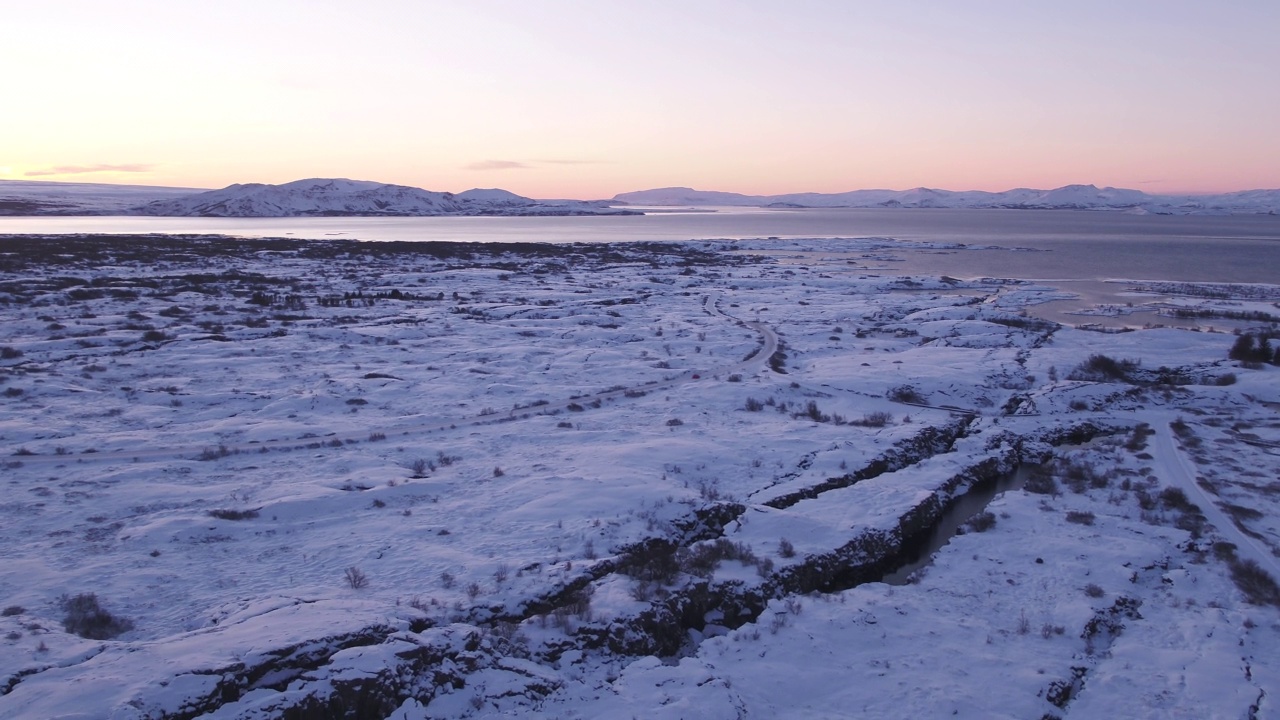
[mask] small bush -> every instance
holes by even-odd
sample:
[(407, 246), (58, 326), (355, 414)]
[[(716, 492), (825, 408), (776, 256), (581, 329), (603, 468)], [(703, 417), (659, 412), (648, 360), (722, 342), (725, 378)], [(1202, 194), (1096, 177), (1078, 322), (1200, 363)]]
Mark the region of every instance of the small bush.
[(805, 409), (794, 416), (798, 419), (801, 418), (807, 418), (815, 422), (822, 423), (831, 421), (831, 416), (823, 413), (815, 401), (810, 400), (807, 404)]
[(349, 587), (353, 589), (361, 589), (367, 587), (369, 582), (368, 578), (364, 572), (357, 567), (353, 566), (347, 568), (344, 572), (344, 578)]
[(1147, 445), (1147, 438), (1155, 433), (1147, 423), (1139, 423), (1133, 430), (1128, 440), (1125, 445), (1126, 449), (1132, 452), (1139, 452), (1145, 449)]
[(739, 374), (731, 374), (727, 377), (727, 381), (730, 382), (737, 383), (742, 381), (742, 376)]
[(1062, 461), (1057, 464), (1058, 470), (1057, 475), (1062, 478), (1064, 483), (1075, 493), (1080, 494), (1084, 493), (1087, 487), (1104, 488), (1108, 485), (1108, 480), (1105, 475), (1100, 475), (1089, 465), (1067, 461)]
[(1280, 606), (1280, 588), (1275, 579), (1254, 561), (1249, 559), (1231, 562), (1230, 569), (1232, 579), (1250, 603), (1261, 605), (1267, 604)]
[(1184, 511), (1195, 509), (1195, 506), (1191, 503), (1182, 489), (1178, 487), (1166, 487), (1160, 491), (1157, 497), (1162, 505), (1169, 509), (1180, 510)]
[(666, 421), (666, 425), (669, 427), (674, 427), (681, 426), (684, 424), (682, 420), (678, 418), (671, 418)]
[(620, 571), (629, 576), (638, 580), (663, 584), (671, 584), (680, 571), (680, 564), (676, 557), (676, 547), (673, 543), (655, 540), (639, 544), (626, 555), (621, 564)]
[(1234, 385), (1237, 381), (1237, 376), (1233, 373), (1226, 373), (1226, 374), (1219, 376), (1214, 380), (1214, 384), (1218, 386), (1227, 386)]
[(1149, 494), (1145, 488), (1139, 487), (1134, 490), (1135, 498), (1140, 508), (1145, 511), (1149, 511), (1154, 510), (1157, 504), (1157, 499)]
[(25, 612), (25, 608), (17, 605), (13, 605), (5, 608), (0, 612), (0, 616), (4, 616), (4, 617), (20, 615)]
[(1128, 381), (1129, 373), (1138, 368), (1139, 362), (1132, 360), (1117, 360), (1101, 354), (1094, 354), (1069, 374), (1067, 379), (1090, 381), (1104, 380), (1117, 381)]
[(73, 597), (64, 595), (60, 598), (59, 603), (66, 614), (63, 620), (64, 628), (69, 632), (87, 639), (102, 640), (113, 638), (133, 628), (133, 623), (127, 619), (115, 617), (101, 606), (95, 594), (85, 593)]
[(147, 342), (161, 342), (167, 340), (168, 336), (164, 332), (157, 330), (147, 330), (142, 336), (142, 341)]
[(745, 402), (744, 409), (751, 412), (758, 412), (764, 409), (764, 403), (752, 397), (748, 397)]
[(1058, 485), (1056, 480), (1052, 475), (1045, 471), (1041, 470), (1033, 470), (1028, 477), (1024, 485), (1024, 490), (1030, 493), (1048, 495), (1056, 495), (1059, 491)]
[(24, 353), (19, 349), (8, 346), (0, 347), (0, 359), (10, 360), (11, 359), (16, 359), (22, 357)]
[(992, 513), (988, 511), (984, 511), (975, 515), (966, 522), (964, 526), (967, 531), (977, 532), (981, 533), (991, 529), (996, 525), (996, 516)]
[(206, 448), (197, 456), (197, 460), (208, 462), (229, 456), (231, 452), (225, 445), (221, 445), (216, 448)]
[(245, 510), (225, 509), (215, 509), (208, 512), (210, 516), (220, 519), (234, 521), (252, 519), (259, 517), (259, 511), (252, 509)]
[(736, 560), (745, 564), (753, 565), (758, 560), (749, 546), (740, 542), (736, 543), (724, 538), (720, 538), (711, 542), (698, 544), (679, 553), (680, 569), (689, 574), (708, 578), (723, 560)]
[(757, 563), (757, 572), (760, 577), (768, 577), (773, 572), (774, 564), (772, 558), (762, 558)]
[(1220, 560), (1229, 562), (1235, 559), (1237, 546), (1232, 543), (1224, 541), (1215, 541), (1211, 547), (1215, 557)]
[(791, 541), (784, 537), (778, 541), (778, 553), (780, 557), (787, 558), (792, 558), (797, 554)]
[(1071, 523), (1092, 526), (1095, 520), (1095, 514), (1089, 511), (1068, 511), (1066, 515), (1066, 520)]
[(861, 420), (853, 421), (851, 424), (867, 427), (880, 428), (885, 426), (892, 422), (893, 416), (889, 413), (881, 411), (865, 414)]
[(887, 393), (887, 398), (895, 402), (912, 403), (923, 403), (925, 398), (911, 385), (902, 385), (890, 389)]
[(590, 616), (590, 610), (591, 602), (595, 589), (590, 585), (585, 585), (568, 596), (568, 603), (563, 607), (569, 612), (581, 618), (585, 619)]
[(1090, 583), (1084, 587), (1084, 591), (1087, 596), (1091, 598), (1100, 598), (1105, 595), (1105, 591), (1098, 584)]

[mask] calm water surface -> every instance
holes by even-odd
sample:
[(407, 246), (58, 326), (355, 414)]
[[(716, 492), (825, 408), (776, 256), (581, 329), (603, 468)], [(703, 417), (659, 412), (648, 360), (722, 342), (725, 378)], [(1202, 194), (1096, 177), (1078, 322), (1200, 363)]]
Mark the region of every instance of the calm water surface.
[[(891, 272), (1085, 281), (1120, 279), (1280, 283), (1280, 216), (1140, 216), (1101, 212), (1065, 211), (862, 209), (771, 210), (748, 208), (722, 208), (715, 212), (681, 213), (662, 212), (641, 216), (601, 217), (288, 218), (260, 219), (113, 217), (60, 217), (0, 218), (0, 233), (58, 234), (63, 233), (209, 233), (250, 237), (347, 238), (374, 241), (413, 240), (576, 242), (761, 238), (802, 239), (878, 237), (1000, 247), (954, 252), (902, 251)], [(1040, 252), (1009, 252), (1012, 247)]]

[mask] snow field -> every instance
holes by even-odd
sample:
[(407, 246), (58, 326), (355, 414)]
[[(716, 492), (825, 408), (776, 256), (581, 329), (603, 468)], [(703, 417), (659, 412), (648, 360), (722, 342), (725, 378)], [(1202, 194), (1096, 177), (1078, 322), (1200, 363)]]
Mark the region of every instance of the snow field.
[[(629, 623), (652, 606), (613, 564), (635, 542), (684, 538), (694, 512), (742, 502), (746, 510), (721, 531), (782, 571), (868, 530), (886, 530), (961, 470), (1000, 451), (1002, 432), (1033, 436), (1090, 421), (1114, 427), (1186, 419), (1181, 449), (1226, 504), (1260, 511), (1225, 510), (1267, 548), (1279, 547), (1273, 503), (1275, 372), (1236, 369), (1224, 360), (1230, 336), (1171, 329), (1105, 335), (1018, 322), (1016, 303), (1056, 297), (1053, 289), (1012, 281), (876, 277), (843, 261), (686, 261), (699, 242), (665, 254), (636, 246), (625, 259), (543, 260), (361, 256), (315, 260), (294, 252), (88, 267), (70, 260), (1, 277), (4, 346), (21, 354), (1, 360), (0, 443), (6, 450), (0, 529), (0, 603), (23, 611), (0, 619), (4, 717), (172, 713), (213, 692), (218, 682), (292, 644), (316, 648), (317, 669), (279, 672), (208, 716), (256, 718), (403, 665), (406, 648), (484, 645), (462, 688), (436, 686), (416, 675), (393, 717), (416, 718), (546, 711), (563, 717), (845, 715), (1031, 717), (1050, 712), (1088, 717), (1111, 702), (1134, 717), (1234, 713), (1273, 689), (1275, 609), (1246, 605), (1210, 545), (1215, 538), (1244, 548), (1240, 528), (1211, 525), (1199, 540), (1177, 526), (1180, 510), (1142, 508), (1139, 483), (1153, 494), (1175, 476), (1168, 450), (1096, 441), (1077, 453), (1112, 478), (1106, 487), (1046, 496), (1010, 491), (992, 505), (996, 527), (955, 537), (911, 585), (873, 583), (825, 595), (777, 597), (757, 620), (730, 631), (708, 616), (680, 658), (633, 658), (585, 646), (577, 629)], [(854, 471), (925, 430), (954, 425), (962, 413), (977, 416), (966, 437), (920, 462), (777, 509), (765, 504)], [(1238, 385), (1159, 388), (1064, 378), (1096, 353), (1182, 369), (1195, 378), (1235, 371)], [(89, 641), (63, 631), (58, 596), (91, 591), (135, 628), (112, 641)], [(590, 610), (568, 620), (531, 608), (577, 582), (591, 586)], [(1117, 636), (1081, 637), (1089, 622), (1123, 595), (1142, 602)], [(759, 585), (768, 571), (730, 559), (711, 571), (711, 581)], [(1045, 700), (1052, 683), (1071, 679), (1074, 666), (1087, 668), (1082, 688), (1062, 711)], [(743, 359), (762, 346), (753, 321), (781, 336), (783, 357)], [(894, 402), (891, 389), (911, 385), (920, 404)], [(680, 593), (702, 581), (683, 572), (665, 592)], [(376, 628), (368, 645), (344, 647), (343, 640)], [(281, 296), (274, 306), (251, 303), (253, 291)], [(892, 241), (871, 240), (867, 252), (890, 253)], [(368, 586), (347, 583), (347, 569), (359, 568)], [(77, 300), (73, 291), (98, 288), (106, 294)], [(396, 289), (413, 298), (374, 297)]]

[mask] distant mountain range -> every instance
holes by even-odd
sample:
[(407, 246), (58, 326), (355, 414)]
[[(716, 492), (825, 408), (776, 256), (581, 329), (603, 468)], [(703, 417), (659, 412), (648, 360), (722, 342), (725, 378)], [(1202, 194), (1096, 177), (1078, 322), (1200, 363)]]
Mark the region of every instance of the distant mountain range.
[(406, 186), (344, 179), (305, 179), (279, 185), (261, 184), (235, 184), (219, 190), (202, 191), (184, 188), (0, 180), (0, 215), (135, 215), (191, 217), (411, 216), (553, 216), (639, 213), (614, 207), (610, 201), (536, 200), (498, 189), (475, 189), (460, 193), (434, 192)]
[(615, 202), (644, 206), (749, 206), (783, 208), (952, 208), (975, 209), (1057, 209), (1123, 211), (1142, 214), (1277, 214), (1280, 210), (1280, 190), (1255, 190), (1213, 195), (1152, 195), (1136, 190), (1086, 185), (1070, 185), (1051, 190), (1017, 189), (997, 193), (981, 191), (952, 191), (923, 188), (899, 191), (891, 190), (860, 190), (842, 193), (804, 193), (758, 196), (675, 187), (624, 193), (614, 197)]
[(0, 180), (0, 215), (129, 215), (205, 217), (410, 216), (538, 216), (636, 214), (644, 211), (624, 206), (677, 207), (718, 206), (754, 206), (770, 208), (914, 208), (1095, 210), (1168, 215), (1209, 214), (1280, 214), (1280, 190), (1255, 190), (1213, 195), (1152, 195), (1136, 190), (1073, 184), (1052, 190), (1016, 189), (997, 193), (981, 191), (952, 191), (922, 188), (907, 190), (860, 190), (842, 193), (805, 193), (759, 196), (676, 187), (622, 193), (607, 201), (534, 200), (501, 189), (475, 189), (460, 193), (434, 192), (408, 186), (342, 179), (305, 179), (283, 184), (237, 184), (218, 190), (131, 185)]

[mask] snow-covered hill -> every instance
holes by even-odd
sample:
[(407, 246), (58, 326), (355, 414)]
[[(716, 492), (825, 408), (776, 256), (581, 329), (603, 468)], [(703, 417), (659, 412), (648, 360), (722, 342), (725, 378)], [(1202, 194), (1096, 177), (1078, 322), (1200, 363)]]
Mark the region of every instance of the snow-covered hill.
[(478, 189), (462, 193), (434, 192), (407, 186), (343, 179), (305, 179), (279, 185), (261, 184), (235, 184), (222, 189), (152, 202), (133, 209), (129, 214), (165, 216), (252, 217), (339, 216), (542, 215), (605, 214), (626, 212), (611, 209), (603, 202), (560, 201), (546, 202), (529, 199), (504, 190)]
[(131, 208), (147, 203), (199, 193), (202, 189), (135, 185), (119, 185), (100, 183), (82, 183), (12, 180), (0, 180), (0, 215), (107, 215), (124, 214)]
[(613, 200), (629, 204), (663, 206), (702, 205), (831, 208), (878, 208), (1073, 209), (1123, 211), (1158, 214), (1247, 214), (1280, 212), (1280, 190), (1254, 190), (1215, 195), (1152, 195), (1136, 190), (1088, 185), (1069, 185), (1051, 190), (1019, 188), (997, 193), (981, 191), (953, 191), (925, 188), (905, 190), (860, 190), (842, 193), (800, 193), (764, 196), (711, 191), (702, 191), (681, 187), (664, 188), (618, 194)]

